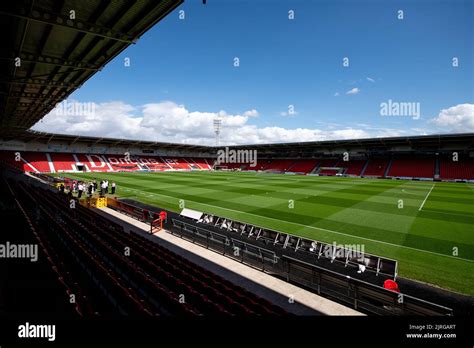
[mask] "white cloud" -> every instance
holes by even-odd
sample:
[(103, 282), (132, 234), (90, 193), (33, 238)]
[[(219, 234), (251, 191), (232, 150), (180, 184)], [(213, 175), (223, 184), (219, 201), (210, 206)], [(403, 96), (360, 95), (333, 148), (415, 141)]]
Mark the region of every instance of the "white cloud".
[(464, 103), (466, 104), (460, 104), (450, 107), (446, 109), (442, 109), (437, 117), (429, 121), (433, 123), (440, 127), (444, 128), (448, 132), (469, 132), (474, 131), (474, 104)]
[(246, 144), (315, 141), (338, 139), (346, 139), (365, 138), (381, 136), (394, 136), (399, 134), (400, 130), (382, 129), (370, 129), (365, 127), (351, 128), (332, 127), (324, 129), (299, 128), (289, 129), (275, 126), (265, 127), (249, 124), (250, 119), (258, 116), (258, 111), (254, 109), (235, 115), (228, 114), (223, 110), (216, 112), (190, 111), (184, 106), (171, 101), (166, 101), (146, 104), (140, 107), (135, 107), (120, 101), (95, 104), (95, 113), (88, 115), (58, 115), (54, 111), (50, 113), (33, 127), (34, 130), (55, 133), (119, 138), (165, 142), (207, 145), (215, 145), (215, 136), (213, 126), (214, 119), (218, 117), (222, 120), (221, 139), (222, 144)]
[(356, 87), (354, 88), (353, 88), (345, 93), (348, 95), (354, 95), (359, 93), (360, 91), (360, 89)]
[(375, 83), (375, 80), (369, 77), (366, 77), (367, 81), (374, 83)]
[(339, 96), (339, 92), (337, 92), (333, 95), (336, 97)]
[(259, 115), (258, 111), (254, 109), (244, 112), (243, 116), (250, 117), (258, 117)]

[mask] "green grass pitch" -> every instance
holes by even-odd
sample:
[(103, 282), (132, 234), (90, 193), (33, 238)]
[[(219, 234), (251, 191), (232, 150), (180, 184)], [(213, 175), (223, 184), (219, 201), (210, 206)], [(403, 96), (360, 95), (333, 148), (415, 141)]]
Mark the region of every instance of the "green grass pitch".
[(400, 276), (428, 283), (469, 295), (474, 295), (474, 184), (370, 179), (225, 172), (163, 172), (159, 173), (105, 173), (65, 174), (74, 179), (106, 179), (117, 184), (117, 195), (179, 212), (183, 204), (188, 208), (207, 212), (272, 229), (330, 243), (347, 244), (362, 244), (366, 252), (398, 260)]

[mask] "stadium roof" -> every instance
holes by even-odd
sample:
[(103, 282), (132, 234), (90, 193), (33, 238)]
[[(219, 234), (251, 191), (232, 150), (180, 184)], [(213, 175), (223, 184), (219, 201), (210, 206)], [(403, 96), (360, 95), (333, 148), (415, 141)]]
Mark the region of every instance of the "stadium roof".
[(105, 146), (124, 147), (135, 146), (143, 148), (156, 149), (181, 149), (201, 151), (207, 151), (213, 148), (206, 146), (185, 144), (181, 144), (161, 142), (134, 140), (102, 137), (82, 136), (55, 134), (28, 130), (24, 132), (11, 135), (0, 135), (0, 138), (6, 141), (13, 140), (19, 141), (27, 143), (36, 142), (45, 144), (56, 143), (61, 143), (71, 145), (75, 144)]
[(251, 145), (239, 146), (239, 148), (256, 148), (261, 150), (268, 149), (283, 151), (291, 151), (304, 149), (313, 151), (335, 148), (360, 148), (387, 151), (399, 147), (408, 147), (414, 150), (418, 149), (423, 150), (429, 149), (433, 150), (452, 147), (457, 148), (470, 149), (474, 149), (474, 133), (464, 133), (460, 134), (448, 134), (426, 135), (415, 136), (393, 137), (375, 138), (321, 141), (289, 143), (267, 144)]
[[(329, 151), (336, 149), (360, 149), (365, 152), (390, 151), (427, 151), (448, 150), (452, 149), (474, 151), (474, 133), (466, 133), (462, 134), (447, 134), (415, 136), (359, 139), (318, 141), (311, 142), (241, 145), (228, 146), (229, 148), (240, 149), (256, 149), (265, 153), (283, 154), (292, 152), (305, 153), (317, 153)], [(123, 147), (135, 146), (147, 149), (170, 149), (215, 152), (224, 146), (211, 146), (135, 140), (113, 138), (55, 134), (33, 131), (27, 131), (13, 135), (0, 134), (0, 138), (5, 141), (14, 140), (30, 143), (37, 142), (46, 144), (53, 143), (74, 144)]]
[(131, 44), (136, 42), (140, 36), (182, 3), (184, 0), (57, 0), (18, 0), (0, 2), (0, 31), (2, 35), (0, 46), (0, 134), (20, 133), (36, 123), (60, 102), (66, 98), (112, 59)]

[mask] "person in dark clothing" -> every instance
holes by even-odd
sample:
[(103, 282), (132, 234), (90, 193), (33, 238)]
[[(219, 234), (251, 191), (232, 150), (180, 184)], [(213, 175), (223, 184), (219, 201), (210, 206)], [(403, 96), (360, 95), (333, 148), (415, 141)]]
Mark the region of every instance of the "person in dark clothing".
[(116, 189), (116, 185), (115, 182), (112, 182), (111, 187), (111, 193), (112, 195), (115, 194)]
[(150, 220), (149, 219), (149, 214), (148, 210), (144, 209), (143, 212), (143, 219), (146, 221)]
[(93, 184), (91, 183), (89, 183), (88, 188), (88, 195), (91, 196), (92, 194), (93, 188)]
[(64, 193), (65, 187), (63, 183), (61, 183), (59, 187), (59, 191), (62, 193)]

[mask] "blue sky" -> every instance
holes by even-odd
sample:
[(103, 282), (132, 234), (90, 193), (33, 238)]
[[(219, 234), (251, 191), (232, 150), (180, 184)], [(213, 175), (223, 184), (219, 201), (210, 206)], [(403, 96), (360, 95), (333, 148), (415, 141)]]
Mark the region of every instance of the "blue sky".
[[(273, 129), (291, 140), (320, 140), (337, 137), (357, 137), (474, 131), (474, 63), (473, 2), (458, 0), (441, 1), (353, 0), (248, 0), (208, 0), (205, 6), (198, 0), (188, 0), (98, 73), (69, 98), (82, 102), (93, 102), (99, 105), (99, 114), (113, 105), (126, 114), (118, 123), (133, 117), (144, 125), (156, 125), (152, 111), (157, 104), (157, 120), (177, 122), (162, 113), (186, 111), (186, 122), (193, 123), (192, 114), (196, 115), (196, 126), (205, 127), (212, 114), (247, 117), (229, 122), (229, 143), (245, 142), (245, 135), (257, 142), (279, 141), (267, 135)], [(156, 127), (155, 134), (147, 133), (143, 137), (181, 142), (209, 142), (213, 131), (180, 132), (179, 127), (172, 127), (162, 134)], [(422, 117), (382, 117), (379, 104), (389, 101), (419, 103)], [(65, 124), (57, 132), (72, 132), (92, 135), (90, 121), (78, 116), (72, 128)], [(104, 136), (140, 137), (140, 135), (117, 131)], [(230, 135), (239, 132), (239, 126), (244, 127), (242, 139), (235, 139)], [(55, 119), (47, 117), (39, 128), (48, 126)], [(296, 113), (287, 116), (288, 105), (293, 105)], [(288, 10), (295, 10), (295, 19), (288, 20)], [(459, 67), (452, 67), (453, 56), (459, 58)], [(233, 67), (234, 57), (240, 58), (240, 67)], [(125, 57), (130, 57), (131, 67), (124, 67)], [(349, 57), (349, 67), (343, 67), (343, 57)], [(185, 20), (179, 19), (180, 10), (185, 11)], [(399, 9), (403, 11), (403, 20), (397, 18)], [(302, 129), (310, 132), (289, 132), (296, 129)]]

